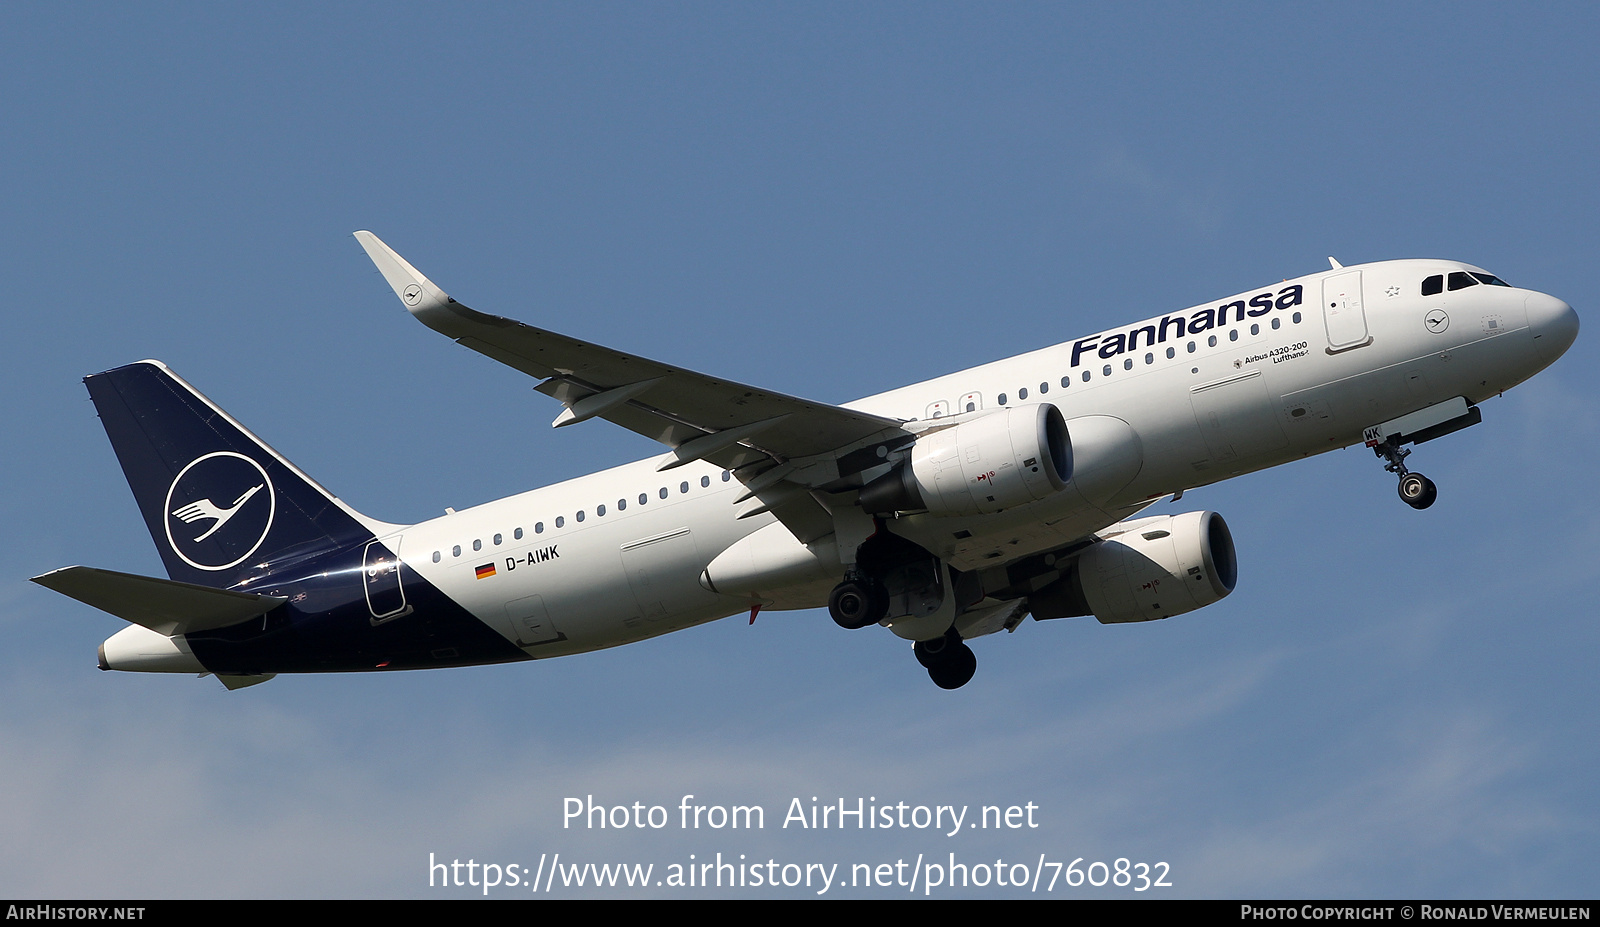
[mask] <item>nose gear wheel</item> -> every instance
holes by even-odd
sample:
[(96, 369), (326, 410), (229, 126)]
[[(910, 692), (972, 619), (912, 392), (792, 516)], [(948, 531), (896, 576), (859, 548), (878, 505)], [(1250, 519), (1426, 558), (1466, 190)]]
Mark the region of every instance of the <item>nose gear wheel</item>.
[(1426, 509), (1434, 503), (1437, 497), (1437, 489), (1433, 481), (1419, 473), (1410, 471), (1403, 462), (1412, 453), (1410, 449), (1402, 448), (1391, 438), (1373, 446), (1374, 454), (1386, 460), (1385, 469), (1399, 476), (1398, 493), (1403, 502), (1415, 509)]

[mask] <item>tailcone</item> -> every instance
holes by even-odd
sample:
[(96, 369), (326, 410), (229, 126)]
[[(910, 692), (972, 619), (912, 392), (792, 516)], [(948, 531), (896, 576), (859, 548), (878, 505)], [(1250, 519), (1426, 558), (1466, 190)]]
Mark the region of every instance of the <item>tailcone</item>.
[(130, 625), (113, 635), (100, 645), (98, 655), (100, 669), (140, 672), (180, 673), (203, 673), (208, 672), (191, 651), (182, 635), (168, 637), (140, 625)]

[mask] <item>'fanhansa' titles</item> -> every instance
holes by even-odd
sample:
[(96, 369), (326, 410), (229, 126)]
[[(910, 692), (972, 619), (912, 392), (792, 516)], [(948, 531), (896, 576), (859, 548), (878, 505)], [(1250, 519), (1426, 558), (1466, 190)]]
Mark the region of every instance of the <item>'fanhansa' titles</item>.
[(1275, 294), (1270, 291), (1257, 294), (1248, 300), (1239, 299), (1214, 307), (1204, 307), (1187, 316), (1180, 314), (1165, 316), (1151, 323), (1106, 335), (1095, 335), (1074, 342), (1070, 366), (1079, 367), (1082, 355), (1094, 353), (1103, 359), (1168, 341), (1169, 337), (1180, 338), (1244, 322), (1246, 318), (1258, 318), (1274, 310), (1283, 310), (1303, 303), (1303, 286), (1296, 284), (1285, 287)]

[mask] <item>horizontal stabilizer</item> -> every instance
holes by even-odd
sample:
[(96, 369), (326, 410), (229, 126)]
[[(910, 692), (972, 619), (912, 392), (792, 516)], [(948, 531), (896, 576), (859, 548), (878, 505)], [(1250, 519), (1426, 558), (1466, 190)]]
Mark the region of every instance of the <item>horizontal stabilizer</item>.
[(286, 602), (287, 598), (236, 592), (174, 581), (81, 566), (71, 566), (31, 578), (33, 582), (166, 636), (231, 626), (266, 613)]

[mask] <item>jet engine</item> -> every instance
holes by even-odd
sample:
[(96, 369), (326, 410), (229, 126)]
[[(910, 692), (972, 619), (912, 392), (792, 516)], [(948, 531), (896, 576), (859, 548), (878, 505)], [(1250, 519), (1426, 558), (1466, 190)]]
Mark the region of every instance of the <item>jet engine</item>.
[(1208, 511), (1138, 519), (1113, 526), (1101, 535), (1101, 539), (1084, 550), (1062, 578), (1029, 596), (1030, 607), (1039, 619), (1092, 615), (1103, 624), (1155, 620), (1189, 612), (1222, 599), (1233, 591), (1237, 578), (1237, 559), (1231, 534), (1221, 515)]
[(1072, 445), (1061, 412), (1051, 404), (1001, 408), (918, 437), (909, 459), (861, 489), (860, 505), (870, 513), (925, 510), (938, 516), (991, 514), (1045, 498), (1066, 488), (1073, 471)]

